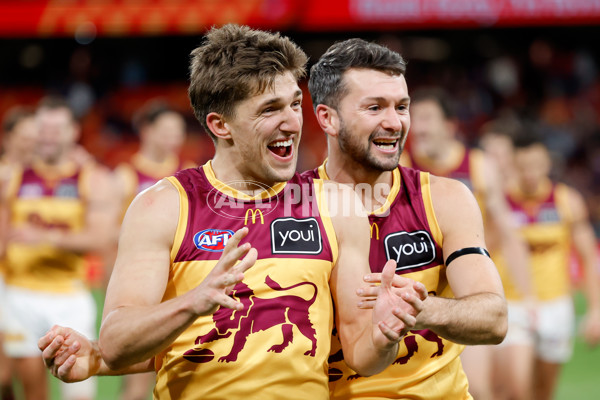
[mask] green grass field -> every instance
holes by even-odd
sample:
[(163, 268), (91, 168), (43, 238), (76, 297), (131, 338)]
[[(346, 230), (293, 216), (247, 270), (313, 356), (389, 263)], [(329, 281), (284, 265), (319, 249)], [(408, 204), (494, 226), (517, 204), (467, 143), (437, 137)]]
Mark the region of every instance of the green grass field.
[[(579, 337), (575, 345), (575, 349), (573, 358), (563, 369), (557, 393), (556, 400), (595, 400), (600, 399), (600, 347), (591, 350)], [(121, 377), (99, 377), (98, 382), (98, 394), (95, 400), (117, 400), (119, 397), (119, 391), (121, 383)], [(582, 315), (584, 308), (584, 301), (583, 296), (577, 294), (575, 298), (576, 302), (576, 308), (578, 316)], [(61, 400), (56, 379), (51, 376), (52, 390), (52, 400)], [(101, 312), (103, 299), (101, 292), (95, 292), (95, 297), (99, 305), (99, 315)]]

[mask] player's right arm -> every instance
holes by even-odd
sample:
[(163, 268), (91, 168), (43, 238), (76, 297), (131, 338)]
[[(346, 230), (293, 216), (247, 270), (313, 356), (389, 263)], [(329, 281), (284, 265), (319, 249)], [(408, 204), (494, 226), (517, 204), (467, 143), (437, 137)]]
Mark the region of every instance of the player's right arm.
[(42, 355), (43, 362), (53, 375), (63, 381), (69, 383), (82, 381), (94, 375), (120, 375), (147, 372), (154, 370), (154, 358), (132, 365), (120, 370), (111, 370), (102, 359), (98, 346), (98, 342), (91, 340), (71, 328), (54, 325), (37, 343)]
[[(170, 254), (179, 219), (179, 193), (170, 182), (163, 180), (136, 197), (127, 212), (121, 230), (117, 258), (107, 290), (102, 325), (100, 331), (99, 347), (103, 360), (110, 369), (117, 370), (147, 360), (165, 348), (200, 316), (214, 313), (221, 306), (239, 310), (244, 306), (227, 295), (231, 287), (242, 280), (244, 271), (256, 261), (256, 251), (247, 243), (238, 247), (240, 240), (248, 233), (246, 228), (237, 231), (229, 241), (218, 263), (208, 276), (192, 290), (168, 301), (162, 302), (169, 277)], [(242, 262), (236, 262), (246, 253)]]

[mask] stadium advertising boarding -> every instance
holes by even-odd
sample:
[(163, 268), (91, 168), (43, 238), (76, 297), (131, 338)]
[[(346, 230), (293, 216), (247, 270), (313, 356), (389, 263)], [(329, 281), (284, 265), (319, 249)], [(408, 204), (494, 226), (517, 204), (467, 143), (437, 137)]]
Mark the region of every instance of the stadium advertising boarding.
[(559, 25), (592, 24), (600, 22), (600, 0), (329, 0), (325, 2), (318, 0), (228, 0), (224, 1), (204, 0), (139, 0), (135, 1), (107, 0), (100, 2), (93, 0), (66, 1), (62, 0), (40, 0), (17, 2), (0, 2), (0, 36), (71, 36), (80, 37), (178, 34), (183, 35), (200, 34), (210, 27), (227, 23), (245, 24), (258, 28), (304, 31), (333, 31), (337, 30), (419, 28)]

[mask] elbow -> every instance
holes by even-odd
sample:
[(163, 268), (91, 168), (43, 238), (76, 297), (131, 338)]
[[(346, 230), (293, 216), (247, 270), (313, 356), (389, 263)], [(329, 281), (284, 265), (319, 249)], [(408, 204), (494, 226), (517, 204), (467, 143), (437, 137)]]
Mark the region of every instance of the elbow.
[(101, 330), (99, 338), (98, 345), (99, 351), (103, 361), (109, 369), (114, 371), (119, 370), (131, 364), (126, 358), (121, 346), (113, 339), (109, 338), (107, 334)]
[(508, 327), (508, 316), (507, 305), (504, 299), (500, 305), (499, 304), (498, 310), (494, 313), (495, 315), (494, 321), (490, 331), (489, 343), (494, 345), (499, 344), (503, 341), (507, 333)]
[(104, 340), (100, 339), (98, 344), (100, 353), (103, 360), (107, 367), (112, 370), (117, 370), (122, 369), (125, 365), (123, 358), (119, 356), (118, 352), (111, 346), (104, 346), (103, 344)]

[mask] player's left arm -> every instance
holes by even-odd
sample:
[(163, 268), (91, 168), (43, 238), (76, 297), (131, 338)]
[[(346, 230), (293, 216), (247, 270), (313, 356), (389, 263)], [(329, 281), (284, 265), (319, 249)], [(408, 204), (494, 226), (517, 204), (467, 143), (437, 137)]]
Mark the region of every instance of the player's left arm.
[(361, 375), (366, 376), (380, 372), (393, 362), (397, 356), (398, 343), (406, 333), (416, 322), (415, 318), (422, 306), (422, 298), (414, 291), (406, 291), (400, 297), (390, 288), (395, 271), (395, 264), (392, 260), (386, 264), (378, 297), (373, 310), (359, 309), (357, 292), (362, 285), (362, 277), (370, 272), (368, 261), (370, 239), (368, 221), (360, 202), (351, 188), (331, 183), (326, 191), (329, 208), (338, 243), (338, 258), (330, 279), (330, 284), (336, 309), (336, 324), (343, 349), (345, 362)]
[(526, 244), (513, 221), (508, 203), (505, 196), (498, 170), (497, 164), (488, 157), (485, 158), (483, 167), (485, 183), (485, 202), (486, 212), (489, 219), (490, 223), (486, 228), (494, 229), (499, 238), (500, 250), (503, 257), (506, 261), (506, 265), (517, 287), (526, 301), (532, 302), (534, 297), (533, 281), (529, 264), (529, 251)]
[[(507, 329), (507, 309), (502, 285), (496, 267), (489, 257), (479, 254), (468, 254), (455, 258), (446, 269), (446, 275), (455, 298), (447, 298), (436, 296), (429, 296), (424, 302), (424, 308), (417, 318), (416, 329), (429, 329), (441, 336), (457, 343), (468, 344), (497, 344), (503, 340)], [(442, 249), (445, 261), (455, 252), (465, 248), (478, 247), (485, 248), (485, 243), (481, 213), (473, 195), (465, 185), (455, 180), (431, 176), (431, 193), (435, 215), (443, 235)]]
[(587, 305), (586, 314), (583, 323), (584, 336), (587, 342), (592, 345), (597, 345), (600, 341), (600, 289), (599, 285), (597, 244), (594, 232), (590, 222), (587, 208), (584, 199), (580, 193), (571, 188), (568, 188), (568, 204), (571, 215), (571, 231), (573, 244), (583, 266), (585, 277), (583, 280), (583, 290), (586, 297)]

